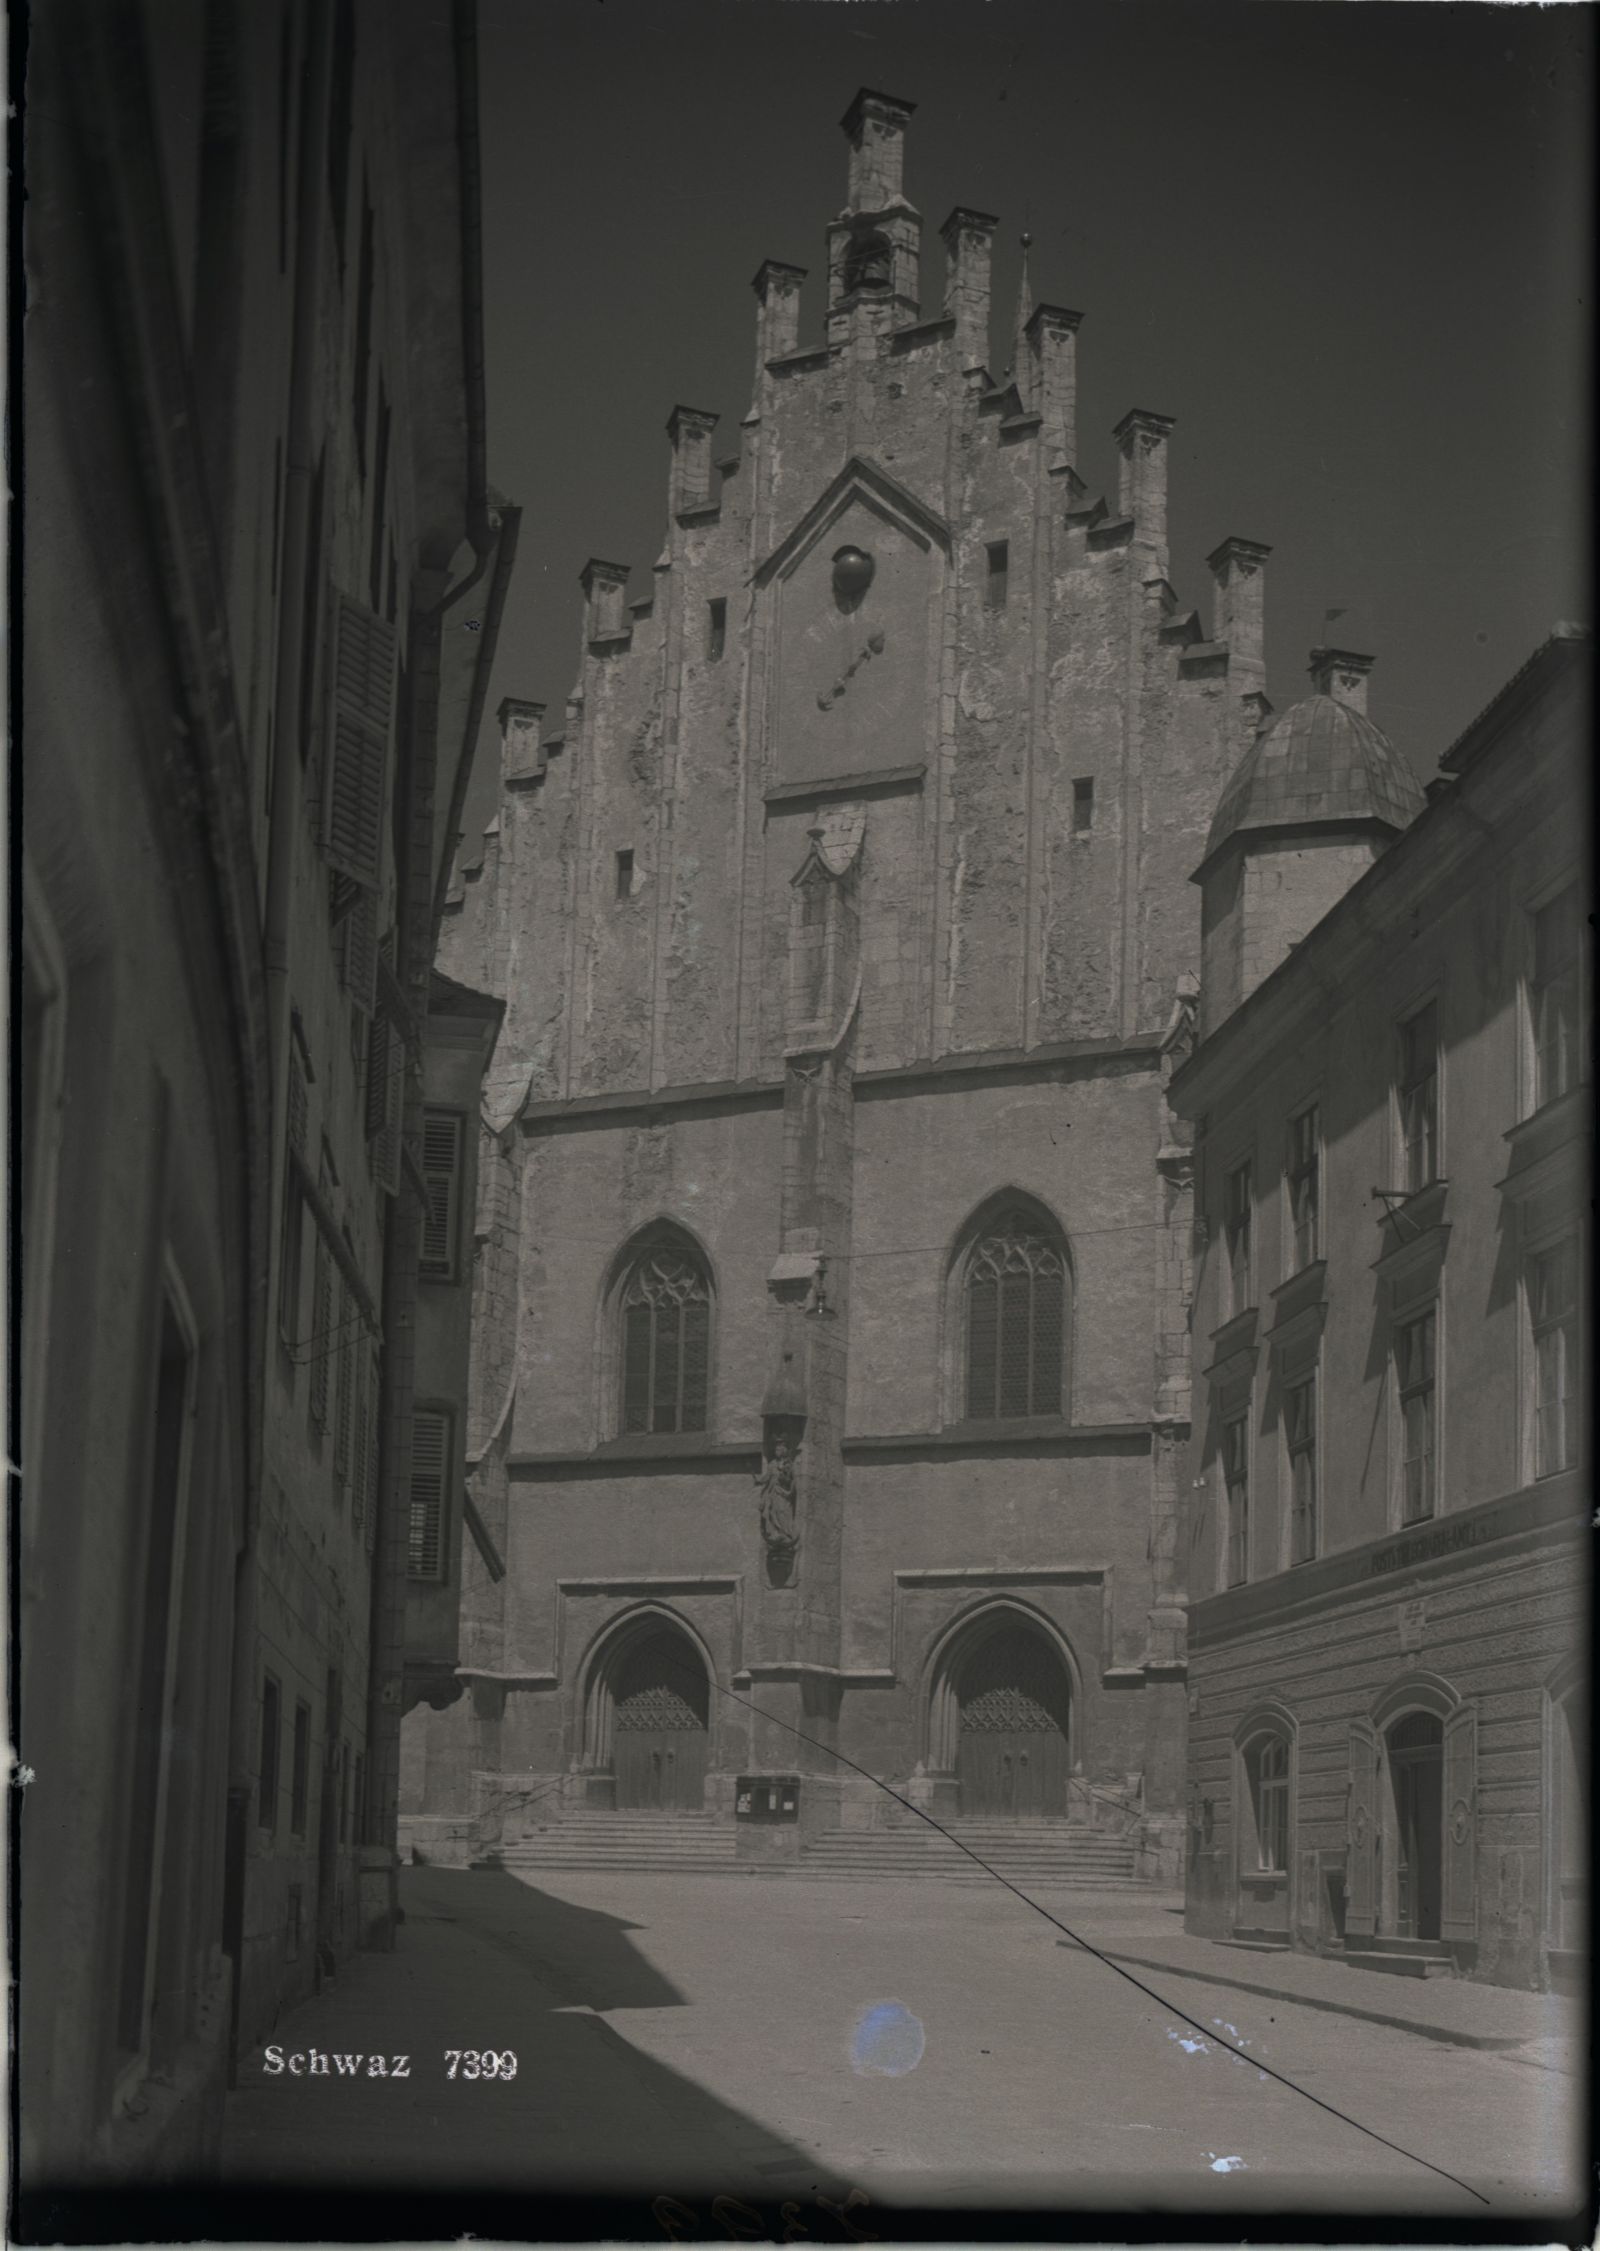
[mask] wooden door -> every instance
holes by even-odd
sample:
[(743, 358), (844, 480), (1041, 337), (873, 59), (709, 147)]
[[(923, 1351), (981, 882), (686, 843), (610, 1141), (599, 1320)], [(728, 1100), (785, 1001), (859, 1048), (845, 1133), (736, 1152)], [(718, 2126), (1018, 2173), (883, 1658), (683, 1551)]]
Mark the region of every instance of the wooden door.
[(614, 1711), (613, 1768), (617, 1809), (668, 1811), (701, 1809), (707, 1760), (707, 1687), (698, 1658), (683, 1637), (669, 1633), (651, 1637), (626, 1659), (618, 1681)]
[(1068, 1761), (1068, 1683), (1059, 1661), (1040, 1637), (1024, 1628), (1005, 1628), (983, 1644), (965, 1668), (959, 1693), (960, 1722), (957, 1767), (962, 1815), (1006, 1819), (1064, 1817), (1066, 1810)]
[(1442, 1887), (1443, 1786), (1441, 1726), (1431, 1714), (1413, 1714), (1393, 1728), (1389, 1738), (1396, 1844), (1396, 1930), (1398, 1935), (1427, 1941), (1440, 1938)]

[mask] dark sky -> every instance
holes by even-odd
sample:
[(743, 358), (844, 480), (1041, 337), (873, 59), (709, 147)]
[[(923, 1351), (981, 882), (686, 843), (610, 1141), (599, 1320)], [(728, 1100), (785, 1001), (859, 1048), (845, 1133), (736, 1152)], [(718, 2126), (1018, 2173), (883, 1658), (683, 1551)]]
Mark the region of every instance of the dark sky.
[(992, 370), (1008, 364), (1021, 228), (1032, 230), (1031, 294), (1080, 309), (1078, 465), (1094, 489), (1116, 488), (1111, 426), (1133, 404), (1176, 416), (1170, 499), (1175, 589), (1210, 619), (1205, 552), (1230, 533), (1268, 542), (1268, 691), (1280, 707), (1304, 691), (1305, 654), (1336, 607), (1335, 641), (1377, 653), (1371, 712), (1423, 774), (1559, 617), (1587, 616), (1590, 8), (1294, 0), (480, 0), (490, 477), (525, 513), (468, 817), (468, 847), (496, 808), (495, 703), (507, 692), (547, 700), (554, 732), (580, 651), (579, 571), (590, 554), (631, 563), (638, 597), (665, 537), (668, 414), (676, 401), (721, 411), (716, 452), (733, 452), (751, 393), (756, 267), (769, 255), (808, 266), (800, 341), (821, 341), (824, 225), (844, 201), (847, 147), (837, 121), (862, 83), (914, 100), (905, 189), (924, 217), (923, 311), (943, 301), (939, 223), (958, 201), (999, 214)]

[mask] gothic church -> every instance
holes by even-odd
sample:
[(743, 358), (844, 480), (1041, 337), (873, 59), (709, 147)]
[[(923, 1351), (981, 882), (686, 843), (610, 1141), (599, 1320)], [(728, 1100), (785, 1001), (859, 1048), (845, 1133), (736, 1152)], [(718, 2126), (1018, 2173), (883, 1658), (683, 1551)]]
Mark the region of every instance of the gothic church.
[(754, 394), (734, 454), (717, 457), (713, 412), (673, 409), (667, 539), (646, 598), (629, 602), (627, 565), (589, 562), (582, 672), (557, 729), (529, 702), (504, 704), (500, 812), (450, 901), (441, 967), (503, 998), (474, 1215), (440, 1204), (475, 1275), (473, 1405), (440, 1568), (461, 1570), (463, 1696), (407, 1720), (404, 1826), (429, 1857), (461, 1857), (607, 1821), (696, 1815), (711, 1858), (803, 1855), (916, 1821), (877, 1781), (944, 1819), (1116, 1840), (1129, 1870), (1174, 1879), (1181, 1863), (1186, 1699), (1180, 1467), (1188, 1431), (1189, 1157), (1163, 1088), (1190, 1041), (1200, 933), (1196, 869), (1219, 797), (1265, 719), (1262, 545), (1232, 537), (1216, 547), (1209, 631), (1168, 580), (1166, 416), (1135, 408), (1117, 424), (1118, 488), (1103, 498), (1080, 472), (1074, 405), (1078, 312), (1022, 299), (1009, 372), (989, 371), (991, 216), (958, 206), (943, 224), (943, 309), (924, 310), (922, 221), (901, 184), (911, 103), (864, 89), (847, 111), (848, 202), (828, 227), (824, 335), (801, 338), (802, 268), (769, 260), (758, 273)]

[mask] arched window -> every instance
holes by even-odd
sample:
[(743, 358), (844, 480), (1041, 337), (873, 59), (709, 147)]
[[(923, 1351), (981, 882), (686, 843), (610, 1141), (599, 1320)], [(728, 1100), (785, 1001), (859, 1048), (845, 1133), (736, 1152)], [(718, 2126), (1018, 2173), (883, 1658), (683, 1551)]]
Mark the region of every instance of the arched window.
[(843, 279), (846, 294), (886, 291), (891, 286), (893, 253), (889, 241), (881, 232), (873, 231), (857, 237), (851, 242), (845, 256)]
[(1289, 1825), (1289, 1745), (1281, 1733), (1259, 1735), (1245, 1748), (1244, 1765), (1254, 1832), (1254, 1867), (1261, 1872), (1285, 1872), (1288, 1867)]
[(968, 1256), (964, 1282), (965, 1324), (966, 1416), (982, 1420), (1053, 1416), (1062, 1414), (1067, 1302), (1066, 1246), (1041, 1215), (1020, 1204), (1006, 1207), (985, 1225)]
[(676, 1236), (652, 1240), (637, 1257), (624, 1282), (620, 1295), (622, 1339), (621, 1423), (624, 1434), (704, 1431), (707, 1424), (710, 1292), (703, 1265), (689, 1244)]

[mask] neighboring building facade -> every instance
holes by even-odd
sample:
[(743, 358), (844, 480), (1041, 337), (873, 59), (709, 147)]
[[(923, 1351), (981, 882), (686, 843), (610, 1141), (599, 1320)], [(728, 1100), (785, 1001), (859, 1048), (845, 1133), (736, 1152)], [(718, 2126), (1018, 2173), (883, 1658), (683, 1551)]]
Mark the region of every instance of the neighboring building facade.
[(1318, 693), (1263, 734), (1224, 796), (1200, 872), (1205, 933), (1200, 1045), (1172, 1081), (1172, 1101), (1195, 1125), (1197, 1406), (1191, 1455), (1188, 1928), (1335, 1952), (1372, 1966), (1445, 1967), (1508, 1985), (1575, 1982), (1587, 1943), (1589, 1456), (1583, 1378), (1591, 1164), (1589, 799), (1592, 654), (1588, 635), (1560, 628), (1450, 749), (1422, 807), (1407, 767), (1364, 714), (1366, 658), (1318, 651)]
[(20, 1754), (31, 1769), (20, 1861), (22, 2183), (38, 2190), (202, 2173), (215, 2155), (228, 2064), (359, 1941), (391, 1936), (398, 1736), (405, 1697), (433, 1675), (405, 1649), (414, 1411), (466, 1345), (415, 1314), (436, 1191), (425, 1172), (423, 1059), (460, 1043), (430, 1018), (430, 960), (517, 527), (484, 483), (473, 14), (342, 1), (303, 9), (115, 7), (61, 0), (30, 32), (24, 743), (22, 1594)]
[(536, 704), (505, 704), (502, 807), (447, 916), (443, 964), (507, 1006), (488, 1086), (468, 1485), (487, 1540), (463, 1545), (463, 1664), (473, 1701), (415, 1718), (404, 1832), (425, 1852), (482, 1849), (556, 1809), (694, 1810), (735, 1820), (740, 1780), (799, 1775), (795, 1823), (764, 1850), (897, 1816), (870, 1774), (944, 1814), (1108, 1821), (1140, 1835), (1149, 1869), (1178, 1865), (1184, 1695), (1180, 1469), (1187, 1433), (1188, 1155), (1172, 1132), (1163, 1087), (1199, 964), (1198, 906), (1188, 881), (1218, 797), (1263, 714), (1262, 547), (1233, 539), (1217, 550), (1214, 639), (1167, 583), (1166, 417), (1123, 418), (1117, 506), (1095, 499), (1075, 466), (1075, 312), (1021, 303), (1014, 381), (988, 375), (991, 218), (958, 208), (945, 224), (945, 310), (920, 315), (920, 220), (901, 192), (906, 103), (868, 91), (849, 110), (849, 206), (829, 228), (826, 342), (800, 346), (800, 269), (768, 261), (759, 272), (755, 393), (736, 457), (713, 464), (714, 413), (674, 410), (668, 535), (649, 599), (627, 603), (625, 566), (588, 564), (582, 677), (553, 736)]

